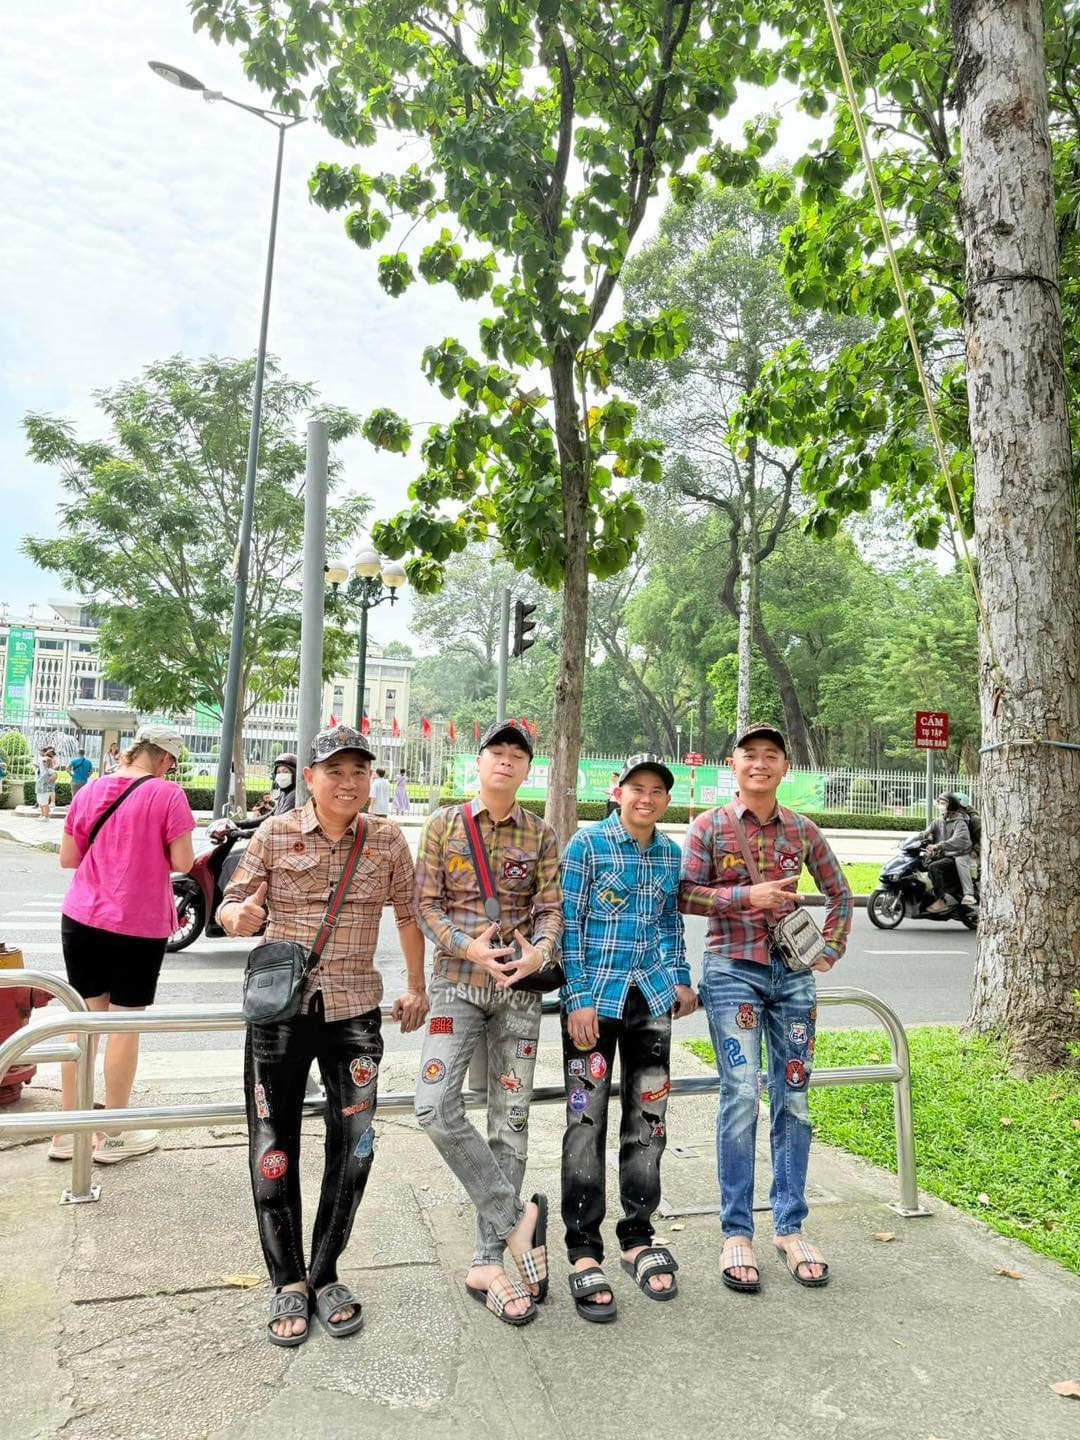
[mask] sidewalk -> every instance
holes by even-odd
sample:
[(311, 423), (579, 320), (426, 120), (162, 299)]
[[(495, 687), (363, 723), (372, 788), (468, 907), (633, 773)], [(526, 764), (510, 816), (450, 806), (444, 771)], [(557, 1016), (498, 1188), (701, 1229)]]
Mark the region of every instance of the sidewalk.
[[(615, 1326), (593, 1327), (575, 1318), (567, 1292), (557, 1207), (562, 1107), (546, 1104), (533, 1110), (527, 1191), (544, 1190), (552, 1200), (552, 1289), (536, 1323), (517, 1331), (501, 1324), (464, 1295), (461, 1280), (472, 1254), (472, 1230), (459, 1188), (409, 1114), (377, 1119), (377, 1161), (341, 1273), (365, 1301), (365, 1330), (336, 1342), (319, 1329), (296, 1351), (270, 1347), (262, 1332), (268, 1296), (252, 1215), (242, 1130), (168, 1131), (162, 1152), (94, 1173), (104, 1192), (100, 1204), (62, 1209), (56, 1203), (69, 1167), (46, 1163), (43, 1141), (0, 1149), (0, 1223), (8, 1240), (0, 1345), (6, 1409), (0, 1433), (17, 1440), (256, 1440), (316, 1433), (324, 1440), (460, 1440), (484, 1434), (498, 1440), (625, 1440), (626, 1434), (703, 1439), (734, 1433), (783, 1440), (1076, 1440), (1078, 1410), (1048, 1390), (1055, 1381), (1080, 1377), (1075, 1335), (1080, 1279), (932, 1199), (932, 1218), (902, 1221), (888, 1209), (896, 1179), (842, 1154), (818, 1148), (812, 1161), (810, 1233), (833, 1263), (833, 1284), (820, 1291), (797, 1288), (770, 1253), (767, 1220), (758, 1234), (764, 1289), (758, 1297), (732, 1295), (719, 1282), (717, 1217), (692, 1214), (658, 1221), (658, 1234), (680, 1258), (680, 1298), (662, 1307), (641, 1296), (608, 1256), (620, 1314)], [(664, 1164), (665, 1201), (678, 1209), (715, 1203), (713, 1097), (673, 1099), (669, 1112), (670, 1147)], [(304, 1191), (310, 1227), (321, 1159), (321, 1121), (305, 1125)], [(383, 1093), (412, 1092), (418, 1052), (389, 1055), (379, 1082)], [(155, 1081), (154, 1099), (171, 1103), (237, 1094), (208, 1087), (199, 1096)], [(541, 1053), (536, 1082), (557, 1083), (558, 1055)], [(675, 1073), (703, 1075), (705, 1067), (677, 1045)], [(31, 1089), (21, 1105), (50, 1108), (56, 1096)]]

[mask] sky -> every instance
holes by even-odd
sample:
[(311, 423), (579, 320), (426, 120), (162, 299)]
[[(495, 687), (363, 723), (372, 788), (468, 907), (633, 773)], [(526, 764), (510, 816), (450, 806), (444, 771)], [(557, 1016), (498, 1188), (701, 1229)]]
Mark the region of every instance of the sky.
[[(193, 33), (185, 0), (50, 0), (20, 7), (7, 18), (0, 58), (0, 192), (5, 200), (0, 255), (0, 612), (46, 614), (48, 599), (64, 593), (58, 577), (39, 571), (18, 549), (21, 536), (55, 534), (60, 481), (27, 458), (21, 421), (29, 411), (67, 417), (84, 440), (108, 435), (92, 395), (173, 354), (239, 356), (256, 351), (276, 140), (275, 131), (255, 117), (171, 86), (148, 70), (149, 60), (169, 61), (239, 100), (268, 103), (244, 77), (237, 51)], [(287, 135), (269, 342), (286, 375), (317, 384), (322, 399), (364, 413), (384, 404), (421, 423), (443, 417), (448, 406), (419, 373), (423, 347), (452, 334), (472, 348), (483, 305), (459, 302), (449, 287), (417, 284), (395, 301), (375, 283), (375, 251), (360, 251), (343, 235), (343, 213), (328, 214), (309, 203), (305, 182), (316, 162), (328, 159), (391, 170), (420, 157), (396, 136), (357, 154), (309, 122)], [(359, 438), (342, 447), (344, 490), (369, 494), (375, 519), (401, 509), (418, 461), (378, 452)], [(371, 612), (372, 640), (410, 639), (408, 590), (403, 603)], [(740, 101), (723, 128), (734, 133), (761, 106), (762, 95)], [(784, 99), (792, 148), (807, 123)]]

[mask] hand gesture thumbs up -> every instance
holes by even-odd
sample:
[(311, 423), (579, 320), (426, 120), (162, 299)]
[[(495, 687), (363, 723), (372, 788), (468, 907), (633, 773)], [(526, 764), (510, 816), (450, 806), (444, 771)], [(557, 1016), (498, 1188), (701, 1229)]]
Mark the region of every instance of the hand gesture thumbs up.
[(253, 936), (259, 933), (265, 922), (267, 912), (265, 906), (268, 885), (264, 880), (259, 884), (254, 893), (242, 902), (237, 908), (233, 917), (233, 934), (240, 936)]

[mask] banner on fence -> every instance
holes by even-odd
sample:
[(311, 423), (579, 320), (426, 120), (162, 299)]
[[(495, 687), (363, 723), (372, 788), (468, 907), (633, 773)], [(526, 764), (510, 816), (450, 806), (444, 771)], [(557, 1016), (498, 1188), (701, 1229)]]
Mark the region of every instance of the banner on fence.
[(3, 717), (6, 722), (20, 722), (24, 720), (30, 706), (35, 644), (35, 632), (32, 628), (14, 627), (9, 630), (7, 645), (7, 658), (3, 699)]

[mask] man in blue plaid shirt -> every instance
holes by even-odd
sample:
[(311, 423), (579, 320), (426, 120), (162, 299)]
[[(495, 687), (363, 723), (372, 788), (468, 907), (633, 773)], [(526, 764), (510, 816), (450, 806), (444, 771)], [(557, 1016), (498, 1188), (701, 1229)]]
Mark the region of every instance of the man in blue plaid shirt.
[(623, 1266), (646, 1296), (659, 1301), (674, 1299), (676, 1262), (668, 1249), (653, 1246), (652, 1216), (660, 1201), (660, 1160), (665, 1148), (671, 1021), (696, 1009), (678, 905), (680, 854), (678, 846), (655, 828), (668, 806), (674, 775), (657, 755), (632, 755), (619, 775), (618, 809), (604, 820), (577, 833), (563, 851), (563, 1047), (567, 1092), (567, 1120), (562, 1159), (562, 1210), (572, 1271), (568, 1282), (578, 1315), (600, 1324), (615, 1319), (615, 1302), (603, 1273), (601, 1226), (605, 1211), (605, 1152), (611, 1069), (618, 1049), (621, 1072), (620, 1189), (623, 1216), (616, 1226)]

